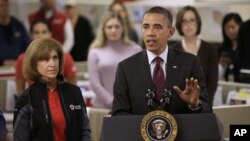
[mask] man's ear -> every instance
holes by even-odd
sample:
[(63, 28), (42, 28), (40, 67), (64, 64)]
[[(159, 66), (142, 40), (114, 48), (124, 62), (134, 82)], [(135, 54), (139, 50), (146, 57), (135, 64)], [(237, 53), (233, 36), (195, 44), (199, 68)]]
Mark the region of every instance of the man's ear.
[(169, 32), (170, 34), (169, 33), (169, 38), (170, 38), (174, 35), (175, 31), (175, 28), (173, 27), (171, 27)]

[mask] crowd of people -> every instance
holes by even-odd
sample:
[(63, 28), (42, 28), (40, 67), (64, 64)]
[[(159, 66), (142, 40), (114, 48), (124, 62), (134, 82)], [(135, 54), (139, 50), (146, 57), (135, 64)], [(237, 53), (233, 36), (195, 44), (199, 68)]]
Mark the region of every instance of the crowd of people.
[[(62, 13), (56, 6), (56, 0), (40, 0), (40, 8), (35, 12), (28, 15), (25, 25), (10, 14), (10, 0), (0, 0), (0, 66), (14, 66), (16, 71), (15, 79), (16, 83), (16, 101), (14, 117), (14, 140), (51, 140), (53, 137), (55, 141), (78, 140), (90, 140), (90, 128), (85, 104), (80, 89), (76, 85), (77, 80), (76, 76), (77, 70), (74, 62), (81, 61), (87, 62), (89, 78), (91, 90), (95, 93), (95, 97), (92, 101), (93, 107), (109, 109), (112, 115), (137, 114), (146, 114), (152, 110), (147, 104), (145, 96), (148, 89), (155, 90), (159, 102), (165, 89), (171, 89), (174, 93), (170, 106), (163, 109), (173, 114), (211, 112), (215, 93), (219, 80), (242, 82), (250, 82), (241, 75), (241, 69), (250, 69), (249, 57), (250, 53), (249, 45), (250, 21), (244, 22), (238, 13), (227, 13), (223, 18), (221, 26), (223, 40), (218, 48), (201, 37), (202, 30), (202, 20), (198, 10), (192, 6), (184, 6), (179, 9), (175, 17), (165, 8), (157, 6), (151, 8), (145, 12), (142, 19), (141, 30), (144, 48), (139, 45), (140, 38), (131, 21), (128, 10), (122, 1), (114, 0), (108, 7), (107, 11), (103, 14), (96, 32), (93, 29), (92, 24), (87, 18), (80, 14), (75, 0), (66, 0)], [(1, 130), (0, 137), (6, 136), (7, 131), (4, 122), (2, 113), (0, 113)], [(169, 46), (168, 42), (175, 33), (175, 28), (182, 38)], [(176, 21), (174, 26), (173, 22), (174, 17)]]

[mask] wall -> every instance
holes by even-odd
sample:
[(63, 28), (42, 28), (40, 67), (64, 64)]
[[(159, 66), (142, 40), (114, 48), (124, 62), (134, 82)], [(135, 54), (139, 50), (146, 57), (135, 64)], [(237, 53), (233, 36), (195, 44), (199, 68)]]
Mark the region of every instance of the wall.
[[(175, 15), (180, 7), (188, 4), (193, 5), (197, 8), (202, 18), (202, 28), (201, 37), (208, 41), (217, 42), (221, 42), (222, 38), (221, 33), (221, 21), (224, 15), (229, 12), (238, 12), (242, 17), (245, 20), (250, 18), (250, 0), (222, 0), (218, 1), (212, 0), (180, 0), (176, 1), (170, 0), (137, 0), (137, 1), (125, 3), (130, 13), (130, 17), (134, 24), (140, 36), (140, 25), (143, 13), (146, 9), (154, 5), (159, 5), (163, 6), (167, 8)], [(100, 18), (107, 9), (108, 5), (113, 0), (77, 0), (79, 12), (90, 20), (95, 30), (98, 25), (100, 21)], [(10, 0), (11, 4), (11, 13), (15, 16), (22, 21), (25, 21), (28, 13), (35, 11), (39, 8), (39, 0)], [(65, 0), (58, 0), (58, 8), (61, 9)], [(181, 39), (177, 32), (172, 39), (175, 40)]]

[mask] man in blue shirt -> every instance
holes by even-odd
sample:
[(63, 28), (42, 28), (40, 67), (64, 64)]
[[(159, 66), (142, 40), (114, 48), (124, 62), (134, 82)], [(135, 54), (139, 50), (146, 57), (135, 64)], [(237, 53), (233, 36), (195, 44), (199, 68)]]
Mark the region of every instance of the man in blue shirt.
[(18, 55), (25, 51), (30, 41), (30, 38), (22, 23), (15, 18), (10, 16), (9, 7), (9, 1), (7, 0), (0, 0), (0, 51), (0, 66), (3, 65), (14, 65)]

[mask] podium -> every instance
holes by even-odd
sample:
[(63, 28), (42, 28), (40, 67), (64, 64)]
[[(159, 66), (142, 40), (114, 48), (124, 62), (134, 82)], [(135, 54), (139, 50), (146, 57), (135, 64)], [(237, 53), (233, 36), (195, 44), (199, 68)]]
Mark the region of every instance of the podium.
[[(173, 115), (177, 123), (178, 127), (178, 131), (176, 139), (176, 141), (220, 141), (222, 137), (223, 129), (223, 127), (221, 123), (214, 114), (210, 113), (202, 113), (200, 114), (177, 114)], [(102, 131), (100, 139), (100, 141), (143, 141), (143, 137), (142, 139), (140, 131), (141, 122), (144, 116), (129, 115), (127, 116), (123, 116), (105, 117), (103, 120)]]

